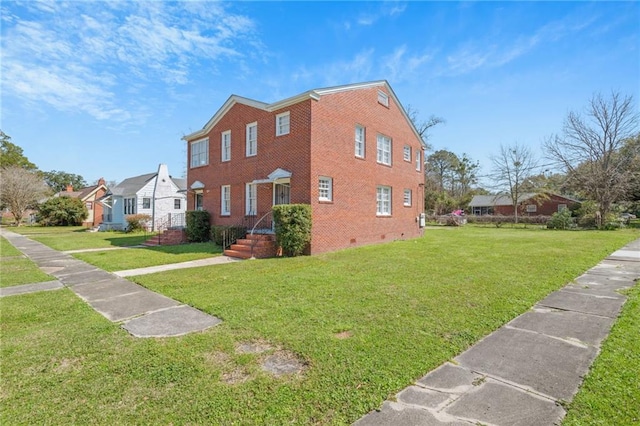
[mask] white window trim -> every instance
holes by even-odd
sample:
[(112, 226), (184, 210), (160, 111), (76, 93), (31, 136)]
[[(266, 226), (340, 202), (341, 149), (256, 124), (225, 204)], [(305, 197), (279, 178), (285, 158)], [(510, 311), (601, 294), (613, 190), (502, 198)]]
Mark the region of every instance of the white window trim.
[[(285, 135), (290, 133), (290, 111), (287, 111), (276, 115), (276, 136), (278, 136)], [(284, 117), (287, 117), (287, 122), (286, 129), (283, 127), (285, 126), (280, 124), (280, 119)]]
[(378, 185), (376, 189), (376, 216), (391, 216), (392, 212), (392, 189), (390, 186)]
[[(366, 150), (366, 131), (365, 127), (360, 125), (355, 125), (355, 156), (358, 158), (365, 158)], [(361, 130), (361, 134), (359, 134), (359, 130)], [(362, 136), (360, 141), (359, 136)]]
[[(190, 151), (191, 155), (190, 162), (190, 168), (200, 167), (209, 164), (209, 138), (204, 138), (199, 140), (191, 142), (190, 145)], [(197, 157), (194, 156), (194, 147), (200, 144), (204, 145), (204, 150), (198, 153)]]
[(403, 150), (403, 157), (404, 161), (411, 162), (411, 146), (407, 145), (404, 145)]
[(421, 171), (421, 150), (416, 150), (415, 154), (416, 160), (416, 171)]
[(222, 216), (229, 216), (231, 213), (231, 205), (230, 207), (231, 198), (230, 189), (231, 189), (230, 185), (221, 185), (221, 198), (220, 211)]
[[(174, 210), (181, 210), (182, 206), (182, 199), (178, 198), (174, 198)], [(176, 205), (176, 204), (178, 204), (177, 208)]]
[[(392, 142), (391, 138), (380, 134), (377, 134), (377, 163), (387, 165), (392, 165)], [(388, 162), (384, 160), (386, 160), (385, 156), (388, 156)]]
[(380, 90), (378, 90), (378, 103), (379, 103), (384, 106), (387, 107), (389, 106), (389, 95), (384, 92)]
[[(204, 208), (204, 194), (201, 192), (197, 192), (195, 193), (194, 202), (194, 209), (197, 211), (202, 211)], [(200, 201), (200, 203), (197, 202)]]
[(245, 216), (257, 216), (257, 185), (252, 183), (246, 183), (245, 188)]
[[(257, 122), (253, 122), (246, 125), (246, 157), (249, 157), (257, 155)], [(250, 129), (255, 129), (254, 135), (254, 139), (251, 140)]]
[[(143, 197), (142, 200), (142, 209), (151, 209), (151, 197)], [(149, 207), (145, 207), (145, 201), (147, 201), (148, 200)]]
[(411, 207), (412, 205), (412, 190), (410, 189), (404, 189), (403, 194), (403, 205), (406, 207)]
[[(333, 201), (333, 187), (332, 189), (333, 183), (331, 177), (324, 176), (320, 176), (318, 182), (318, 187), (319, 201)], [(322, 192), (326, 192), (326, 196), (321, 195)], [(324, 182), (326, 184), (326, 188), (322, 187)]]
[(221, 161), (226, 162), (231, 160), (231, 132), (232, 131), (228, 130), (221, 133)]

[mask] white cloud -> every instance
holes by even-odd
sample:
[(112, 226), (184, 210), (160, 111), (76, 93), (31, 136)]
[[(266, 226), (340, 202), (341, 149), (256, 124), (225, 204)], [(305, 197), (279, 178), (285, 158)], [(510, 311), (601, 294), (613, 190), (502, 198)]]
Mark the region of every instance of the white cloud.
[[(183, 85), (189, 82), (191, 73), (205, 61), (213, 68), (216, 61), (236, 61), (242, 66), (242, 46), (249, 43), (254, 50), (262, 45), (254, 39), (255, 25), (250, 18), (228, 12), (222, 4), (209, 2), (82, 2), (31, 1), (23, 3), (5, 3), (2, 7), (2, 96), (12, 96), (12, 100), (44, 103), (58, 109), (82, 112), (101, 120), (107, 119), (124, 122), (132, 119), (132, 115), (139, 107), (130, 98), (123, 96), (131, 86), (136, 87), (140, 96), (145, 96), (145, 91), (159, 90), (167, 94), (173, 85)], [(157, 81), (163, 81), (168, 87), (157, 89)]]

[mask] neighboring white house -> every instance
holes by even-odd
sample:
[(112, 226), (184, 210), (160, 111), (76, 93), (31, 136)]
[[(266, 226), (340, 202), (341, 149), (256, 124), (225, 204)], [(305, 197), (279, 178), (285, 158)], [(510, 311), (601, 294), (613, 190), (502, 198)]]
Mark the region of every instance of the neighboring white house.
[(160, 230), (176, 226), (184, 226), (185, 222), (186, 202), (186, 179), (172, 178), (169, 174), (167, 165), (160, 164), (157, 172), (133, 177), (126, 179), (114, 187), (98, 201), (104, 206), (104, 219), (99, 230), (125, 230), (128, 225), (126, 216), (134, 214), (148, 214), (151, 218), (149, 230)]

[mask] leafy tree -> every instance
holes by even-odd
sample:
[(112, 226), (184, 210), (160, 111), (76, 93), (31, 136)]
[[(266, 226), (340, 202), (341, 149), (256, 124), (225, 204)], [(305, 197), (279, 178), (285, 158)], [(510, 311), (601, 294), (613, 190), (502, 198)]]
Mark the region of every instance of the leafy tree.
[(529, 148), (516, 143), (511, 146), (507, 146), (501, 145), (499, 154), (491, 158), (493, 165), (493, 171), (491, 176), (498, 189), (499, 193), (507, 195), (511, 200), (514, 211), (514, 222), (518, 223), (518, 205), (524, 192), (523, 187), (525, 182), (533, 175), (534, 171), (537, 167), (537, 161), (533, 154)]
[(70, 185), (76, 190), (87, 186), (87, 184), (83, 177), (80, 175), (54, 170), (47, 172), (42, 172), (45, 181), (54, 192), (58, 192), (65, 191), (68, 185)]
[(41, 224), (47, 226), (74, 226), (81, 225), (84, 220), (88, 217), (88, 211), (84, 203), (79, 198), (75, 198), (64, 196), (52, 197), (40, 205), (37, 220)]
[(624, 199), (629, 193), (630, 187), (639, 170), (634, 167), (634, 156), (620, 154), (626, 142), (638, 132), (638, 114), (634, 112), (632, 96), (625, 96), (613, 91), (608, 99), (599, 94), (592, 95), (584, 114), (569, 112), (564, 122), (562, 133), (551, 137), (544, 143), (549, 157), (559, 162), (566, 172), (573, 185), (581, 191), (586, 197), (595, 201), (598, 206), (596, 221), (598, 227), (602, 229), (604, 221), (614, 202)]
[(472, 187), (477, 184), (477, 172), (479, 167), (478, 163), (473, 161), (464, 153), (461, 158), (454, 153), (447, 150), (439, 150), (427, 157), (425, 165), (426, 182), (425, 187), (425, 210), (433, 210), (439, 214), (459, 208), (464, 208), (472, 198), (473, 192)]
[(23, 149), (11, 142), (11, 137), (6, 134), (0, 129), (0, 167), (16, 166), (31, 171), (37, 170), (36, 164), (31, 163), (23, 153)]
[(21, 166), (13, 165), (0, 168), (0, 181), (3, 183), (0, 186), (0, 203), (4, 206), (6, 206), (14, 217), (16, 224), (19, 226), (26, 210), (34, 206), (49, 193), (49, 189), (38, 173), (24, 169)]

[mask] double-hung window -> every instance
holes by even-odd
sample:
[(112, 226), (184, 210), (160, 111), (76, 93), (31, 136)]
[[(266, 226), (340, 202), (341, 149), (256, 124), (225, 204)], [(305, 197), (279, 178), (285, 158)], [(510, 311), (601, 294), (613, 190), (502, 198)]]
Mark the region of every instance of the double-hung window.
[(231, 157), (231, 130), (222, 133), (221, 138), (221, 161), (225, 162), (230, 161)]
[(255, 156), (257, 153), (257, 122), (246, 124), (246, 157)]
[(247, 183), (245, 188), (246, 192), (245, 193), (246, 197), (245, 204), (245, 216), (255, 216), (257, 213), (257, 197), (256, 184)]
[(411, 160), (411, 147), (407, 145), (406, 144), (403, 148), (403, 157), (404, 161), (410, 162)]
[(179, 198), (175, 198), (174, 201), (174, 209), (176, 210), (180, 210), (181, 208), (181, 199)]
[(276, 136), (284, 135), (289, 134), (290, 130), (290, 112), (288, 111), (283, 113), (276, 115)]
[(390, 138), (382, 135), (377, 135), (377, 162), (383, 164), (387, 165), (391, 165), (391, 152), (392, 142)]
[(150, 209), (151, 207), (151, 199), (146, 197), (142, 198), (142, 208), (145, 209)]
[(403, 198), (403, 205), (407, 207), (410, 207), (412, 204), (412, 193), (411, 189), (404, 189)]
[(226, 216), (230, 215), (230, 203), (231, 199), (230, 194), (230, 185), (224, 185), (222, 186), (221, 187), (221, 215)]
[(377, 193), (376, 204), (377, 208), (376, 213), (379, 216), (391, 216), (391, 187), (387, 186), (377, 186)]
[(416, 166), (416, 171), (421, 171), (421, 152), (420, 150), (416, 150), (415, 156)]
[(190, 163), (191, 168), (207, 165), (209, 162), (208, 154), (209, 150), (209, 138), (205, 138), (197, 141), (191, 142), (190, 147), (191, 154)]
[(332, 178), (328, 177), (321, 176), (319, 179), (319, 185), (318, 189), (319, 197), (319, 201), (332, 201)]
[(135, 214), (136, 212), (135, 206), (136, 200), (135, 198), (124, 198), (123, 200), (124, 214), (127, 215), (131, 214)]
[(365, 158), (365, 127), (358, 125), (356, 125), (355, 130), (355, 156), (359, 158)]

